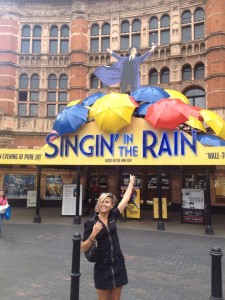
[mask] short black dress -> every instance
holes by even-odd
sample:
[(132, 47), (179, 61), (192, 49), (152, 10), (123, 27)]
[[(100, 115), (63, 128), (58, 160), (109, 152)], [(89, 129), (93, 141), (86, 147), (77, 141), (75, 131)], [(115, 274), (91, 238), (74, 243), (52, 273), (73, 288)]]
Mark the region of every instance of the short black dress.
[(95, 288), (104, 290), (107, 289), (112, 289), (116, 287), (121, 287), (128, 283), (127, 270), (126, 272), (125, 260), (120, 248), (120, 245), (117, 233), (116, 221), (120, 216), (120, 212), (118, 208), (110, 211), (108, 218), (108, 228), (101, 221), (98, 216), (85, 222), (84, 226), (84, 230), (83, 241), (87, 240), (91, 233), (95, 222), (99, 221), (103, 224), (103, 228), (96, 237), (98, 244), (100, 253), (99, 258), (94, 267), (94, 276)]

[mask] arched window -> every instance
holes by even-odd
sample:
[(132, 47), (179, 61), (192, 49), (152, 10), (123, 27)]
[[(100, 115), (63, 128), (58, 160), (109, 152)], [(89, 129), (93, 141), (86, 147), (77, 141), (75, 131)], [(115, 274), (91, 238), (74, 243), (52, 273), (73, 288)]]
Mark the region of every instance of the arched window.
[(121, 25), (121, 31), (120, 42), (120, 46), (121, 50), (128, 50), (129, 48), (130, 39), (129, 38), (129, 22), (127, 21), (123, 21)]
[(50, 54), (54, 54), (58, 53), (58, 27), (55, 25), (53, 25), (50, 30), (50, 34), (49, 49)]
[(132, 23), (132, 40), (131, 45), (136, 47), (140, 48), (141, 38), (141, 34), (136, 32), (140, 32), (141, 30), (141, 23), (139, 19), (135, 19)]
[(206, 106), (205, 103), (205, 91), (199, 88), (192, 88), (190, 89), (184, 93), (185, 95), (189, 100), (191, 105), (196, 106), (203, 108), (207, 107)]
[(32, 48), (32, 53), (36, 53), (37, 54), (41, 53), (41, 37), (42, 31), (41, 26), (38, 25), (34, 27), (33, 31)]
[(194, 17), (194, 38), (195, 40), (199, 39), (203, 39), (205, 35), (204, 32), (204, 13), (203, 9), (199, 8), (195, 10)]
[(135, 19), (132, 23), (132, 32), (142, 31), (141, 30), (141, 21), (139, 19)]
[(61, 29), (61, 31), (60, 36), (63, 37), (69, 37), (69, 27), (67, 25), (63, 25)]
[(109, 35), (110, 33), (110, 24), (108, 23), (104, 23), (102, 27), (102, 35)]
[(169, 83), (169, 70), (168, 68), (164, 68), (161, 72), (160, 78), (160, 82), (161, 84), (165, 84)]
[[(38, 102), (39, 100), (39, 75), (37, 74), (35, 74), (31, 76), (30, 91), (30, 101), (33, 102)], [(30, 103), (29, 110), (29, 115), (33, 117), (37, 117), (38, 115), (38, 103)]]
[(90, 84), (90, 88), (93, 89), (97, 89), (98, 87), (98, 79), (93, 73), (91, 76)]
[(160, 27), (162, 28), (166, 27), (170, 27), (170, 17), (167, 15), (163, 15), (165, 16), (162, 16), (160, 23)]
[(26, 25), (24, 27), (23, 25), (22, 31), (21, 48), (21, 53), (30, 53), (30, 26)]
[(99, 25), (98, 24), (94, 24), (93, 26), (92, 24), (91, 31), (91, 36), (98, 36), (99, 34)]
[(37, 74), (33, 74), (30, 79), (30, 82), (27, 74), (22, 74), (20, 77), (19, 81), (19, 85), (18, 106), (18, 115), (21, 116), (26, 116), (37, 117), (38, 115), (38, 111), (39, 91), (39, 75)]
[(28, 89), (28, 76), (27, 74), (23, 74), (20, 76), (19, 85), (19, 89)]
[(185, 11), (182, 15), (181, 19), (182, 27), (182, 41), (185, 42), (190, 41), (192, 39), (191, 28), (191, 12), (189, 11)]
[(149, 35), (149, 47), (151, 47), (153, 43), (154, 44), (158, 44), (158, 18), (156, 17), (152, 17), (149, 22), (149, 30), (150, 28)]
[(107, 48), (110, 48), (110, 24), (108, 23), (104, 23), (106, 24), (103, 24), (102, 30), (102, 34), (103, 36), (101, 38), (101, 50), (102, 52), (106, 52)]
[(190, 65), (185, 65), (182, 69), (182, 79), (183, 81), (187, 80), (191, 80), (192, 78), (192, 70)]
[(56, 94), (57, 82), (57, 78), (55, 74), (50, 74), (48, 78), (48, 89), (47, 98), (47, 102), (51, 102), (49, 103), (51, 104), (47, 103), (47, 115), (48, 117), (52, 117), (56, 116)]
[(149, 23), (149, 29), (152, 30), (153, 29), (157, 29), (158, 27), (158, 18), (156, 17), (151, 17)]
[(60, 32), (60, 53), (68, 53), (69, 51), (69, 27), (67, 25), (63, 25)]
[(58, 101), (61, 102), (65, 102), (64, 104), (60, 103), (58, 105), (58, 113), (62, 112), (65, 109), (67, 101), (67, 96), (68, 80), (68, 76), (66, 74), (62, 74), (59, 78), (59, 88)]
[(50, 30), (50, 37), (58, 37), (58, 27), (55, 25), (53, 25)]
[(149, 75), (149, 85), (157, 85), (158, 81), (158, 73), (156, 69), (152, 69), (154, 70), (150, 70)]
[(121, 33), (128, 33), (129, 31), (129, 22), (127, 21), (123, 21), (121, 25)]
[(165, 16), (162, 16), (160, 23), (161, 30), (160, 35), (160, 45), (169, 45), (170, 43), (170, 28), (166, 29), (164, 28), (169, 27), (170, 27), (170, 17), (167, 15), (163, 15)]
[(91, 33), (90, 48), (91, 52), (98, 52), (99, 50), (99, 25), (97, 24), (93, 24), (91, 28)]
[(26, 25), (24, 27), (23, 25), (22, 32), (22, 37), (30, 37), (30, 26)]
[(196, 65), (194, 72), (194, 79), (199, 80), (204, 79), (205, 75), (205, 68), (203, 63), (200, 63)]

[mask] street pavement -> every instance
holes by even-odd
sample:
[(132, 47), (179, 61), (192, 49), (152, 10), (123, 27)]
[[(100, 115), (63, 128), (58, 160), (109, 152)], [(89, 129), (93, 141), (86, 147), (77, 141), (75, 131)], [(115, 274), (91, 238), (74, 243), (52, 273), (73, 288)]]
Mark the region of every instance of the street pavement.
[[(123, 252), (125, 256), (129, 280), (129, 284), (124, 287), (121, 300), (204, 300), (209, 299), (211, 292), (211, 257), (209, 253), (214, 246), (220, 247), (225, 252), (225, 236), (210, 236), (199, 233), (199, 226), (195, 233), (185, 233), (165, 231), (149, 230), (141, 226), (141, 222), (132, 220), (125, 223), (118, 222), (118, 232)], [(73, 225), (71, 218), (63, 220), (70, 220), (65, 222), (47, 222), (47, 217), (41, 224), (33, 224), (32, 219), (15, 222), (16, 216), (14, 221), (4, 222), (2, 235), (0, 237), (0, 300), (40, 300), (70, 300), (70, 294), (72, 255), (73, 244), (72, 240), (74, 233), (83, 233), (83, 225)], [(97, 300), (93, 282), (93, 264), (88, 262), (81, 252), (80, 300)], [(222, 256), (222, 273), (225, 274), (225, 262)], [(225, 281), (223, 277), (223, 286)]]

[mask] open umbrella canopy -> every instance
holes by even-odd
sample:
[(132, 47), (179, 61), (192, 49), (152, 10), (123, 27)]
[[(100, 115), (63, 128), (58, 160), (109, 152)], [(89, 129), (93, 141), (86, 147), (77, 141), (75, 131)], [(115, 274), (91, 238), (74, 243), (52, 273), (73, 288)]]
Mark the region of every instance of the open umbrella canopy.
[(95, 93), (94, 93), (88, 96), (84, 99), (83, 100), (81, 104), (85, 106), (90, 106), (94, 104), (98, 99), (106, 95), (106, 94), (101, 92), (97, 92)]
[(132, 93), (131, 95), (136, 101), (141, 102), (147, 102), (152, 104), (163, 98), (168, 98), (171, 96), (161, 88), (156, 86), (147, 86), (139, 89)]
[(178, 91), (169, 89), (165, 89), (165, 93), (166, 92), (168, 93), (170, 98), (177, 98), (181, 100), (183, 102), (187, 104), (189, 104), (190, 103), (188, 99), (185, 95)]
[(79, 104), (65, 108), (62, 112), (63, 113), (58, 114), (57, 118), (53, 126), (53, 129), (61, 135), (74, 132), (82, 125), (87, 121), (88, 109), (80, 104)]
[(211, 146), (225, 146), (225, 140), (224, 140), (213, 135), (205, 134), (198, 134), (196, 138), (201, 144)]
[(144, 115), (144, 117), (147, 113), (148, 107), (152, 105), (153, 104), (148, 103), (144, 103), (142, 104), (141, 104), (137, 110), (137, 115)]
[(177, 99), (163, 99), (148, 107), (148, 110), (146, 116), (145, 115), (145, 120), (149, 123), (155, 128), (170, 129), (174, 129), (179, 125), (182, 123), (186, 122), (189, 118), (190, 114), (190, 107), (182, 102), (181, 100)]
[(225, 139), (225, 123), (223, 119), (216, 113), (213, 111), (208, 110), (204, 109), (205, 110), (201, 110), (200, 113), (202, 116), (206, 124), (209, 125), (216, 134), (218, 136), (224, 139)]
[(184, 123), (195, 129), (198, 129), (204, 132), (206, 132), (206, 130), (201, 121), (196, 118), (192, 116), (189, 116), (189, 119)]
[(100, 130), (104, 130), (108, 132), (116, 133), (117, 132), (124, 127), (130, 124), (132, 115), (134, 110), (138, 105), (131, 96), (126, 94), (112, 93), (102, 97), (102, 98), (97, 101), (93, 105), (90, 109), (92, 115), (98, 126)]
[(79, 104), (82, 100), (81, 99), (77, 99), (77, 100), (70, 101), (67, 105), (67, 107), (73, 106)]

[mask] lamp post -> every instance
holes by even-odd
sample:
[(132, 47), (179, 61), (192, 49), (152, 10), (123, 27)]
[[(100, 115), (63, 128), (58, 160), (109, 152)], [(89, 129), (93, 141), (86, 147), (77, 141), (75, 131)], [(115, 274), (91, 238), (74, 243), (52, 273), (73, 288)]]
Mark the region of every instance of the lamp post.
[(78, 165), (77, 172), (77, 186), (76, 197), (75, 214), (73, 222), (73, 224), (81, 224), (81, 216), (79, 215), (80, 205), (80, 177), (81, 171), (80, 173), (80, 168)]
[(206, 219), (205, 234), (209, 235), (213, 235), (214, 234), (212, 225), (211, 224), (211, 213), (210, 196), (210, 171), (208, 166), (206, 169), (206, 187), (205, 192), (206, 210)]
[(36, 208), (36, 212), (33, 222), (36, 223), (41, 223), (41, 218), (39, 214), (40, 212), (40, 197), (41, 181), (41, 166), (37, 166), (38, 171), (37, 176), (37, 191)]

